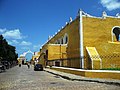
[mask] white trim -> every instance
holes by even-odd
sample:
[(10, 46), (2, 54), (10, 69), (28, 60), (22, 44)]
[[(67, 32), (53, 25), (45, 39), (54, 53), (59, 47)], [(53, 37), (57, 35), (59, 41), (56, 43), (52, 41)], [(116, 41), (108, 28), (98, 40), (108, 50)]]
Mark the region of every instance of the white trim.
[(89, 14), (84, 12), (85, 11), (82, 11), (84, 15), (82, 16), (85, 17), (94, 18), (103, 19), (103, 17), (108, 18), (120, 18), (120, 16), (111, 16), (107, 15), (107, 12), (106, 15), (102, 15), (102, 17), (93, 16)]
[(81, 69), (71, 68), (63, 67), (59, 67), (53, 66), (53, 68), (57, 68), (66, 70), (70, 70), (81, 71), (94, 72), (102, 72), (115, 73), (120, 73), (120, 71), (116, 71), (104, 70), (87, 70)]
[(49, 45), (58, 46), (62, 45), (60, 46), (67, 46), (67, 44), (47, 44)]
[(83, 65), (82, 66), (81, 68), (84, 69), (84, 55), (83, 42), (83, 24), (82, 15), (83, 11), (81, 9), (79, 12), (79, 18), (80, 16), (79, 21), (79, 29), (80, 41), (80, 57), (82, 62), (79, 63)]
[(23, 53), (23, 54), (21, 55), (26, 56), (26, 54), (31, 53), (33, 56), (34, 54), (32, 51), (28, 50), (28, 51)]

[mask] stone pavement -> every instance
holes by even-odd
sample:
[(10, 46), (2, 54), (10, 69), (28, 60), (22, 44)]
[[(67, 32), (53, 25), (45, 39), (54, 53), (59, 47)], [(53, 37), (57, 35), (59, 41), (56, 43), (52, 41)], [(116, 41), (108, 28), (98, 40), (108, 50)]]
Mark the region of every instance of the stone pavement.
[(106, 79), (94, 78), (90, 78), (76, 75), (68, 73), (61, 72), (59, 71), (53, 70), (49, 68), (48, 68), (43, 69), (47, 72), (48, 72), (61, 77), (68, 80), (75, 81), (80, 81), (93, 82), (102, 83), (110, 85), (113, 85), (120, 86), (120, 80), (112, 79)]
[[(86, 79), (83, 79), (85, 77), (81, 77), (82, 79), (80, 80), (80, 76), (72, 75), (55, 71), (50, 69), (45, 69), (45, 71), (34, 71), (34, 68), (32, 67), (31, 66), (29, 70), (26, 65), (24, 65), (20, 67), (18, 66), (16, 66), (10, 69), (6, 70), (6, 72), (4, 72), (0, 73), (0, 90), (120, 90), (120, 86), (112, 84), (109, 85), (109, 84), (93, 82), (83, 81)], [(55, 73), (60, 73), (59, 75), (57, 74)], [(68, 76), (70, 77), (72, 78), (68, 78)], [(61, 74), (63, 75), (60, 76), (60, 74)], [(74, 79), (74, 80), (72, 79), (73, 77)], [(49, 72), (51, 73), (48, 73)]]

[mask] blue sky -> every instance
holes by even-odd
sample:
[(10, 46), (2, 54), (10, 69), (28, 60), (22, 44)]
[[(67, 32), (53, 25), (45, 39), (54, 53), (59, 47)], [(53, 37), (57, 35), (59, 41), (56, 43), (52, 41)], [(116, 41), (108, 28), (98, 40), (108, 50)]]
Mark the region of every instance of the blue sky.
[(35, 51), (39, 51), (40, 48), (42, 44), (44, 44), (48, 38), (49, 35), (54, 35), (61, 27), (65, 25), (65, 22), (69, 21), (69, 17), (72, 17), (74, 20), (77, 15), (77, 13), (80, 8), (85, 12), (94, 16), (101, 16), (103, 11), (106, 11), (108, 15), (110, 15), (114, 16), (118, 13), (120, 13), (120, 0), (0, 0), (0, 32), (11, 45), (16, 46), (16, 50), (19, 55), (26, 51), (30, 50), (29, 49), (34, 52)]

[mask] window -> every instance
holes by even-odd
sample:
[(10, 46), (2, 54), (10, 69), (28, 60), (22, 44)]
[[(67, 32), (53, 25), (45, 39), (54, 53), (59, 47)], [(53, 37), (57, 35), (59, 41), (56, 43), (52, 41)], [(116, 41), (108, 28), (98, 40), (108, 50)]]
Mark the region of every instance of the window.
[(120, 33), (119, 35), (119, 42), (120, 40)]
[(58, 40), (58, 44), (60, 44), (60, 40)]
[[(113, 28), (112, 31), (112, 41), (120, 41), (120, 27), (118, 26), (117, 26)], [(113, 35), (115, 35), (116, 40), (113, 40)]]
[(56, 39), (55, 44), (58, 44), (57, 40)]
[(63, 43), (66, 44), (68, 43), (68, 37), (67, 32), (64, 36), (64, 38)]
[(68, 37), (66, 35), (65, 39), (65, 43), (66, 45), (68, 41)]
[(61, 40), (61, 44), (63, 44), (63, 37)]

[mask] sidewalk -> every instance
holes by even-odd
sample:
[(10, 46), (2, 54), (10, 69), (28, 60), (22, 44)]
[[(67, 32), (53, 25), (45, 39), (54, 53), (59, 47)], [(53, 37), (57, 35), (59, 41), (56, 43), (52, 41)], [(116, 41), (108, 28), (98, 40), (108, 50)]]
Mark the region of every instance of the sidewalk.
[(44, 69), (44, 70), (49, 73), (56, 75), (68, 80), (75, 81), (80, 81), (93, 82), (102, 83), (111, 85), (115, 85), (120, 86), (120, 80), (112, 79), (105, 79), (93, 78), (89, 78), (85, 77), (72, 74), (62, 72), (54, 70), (47, 68)]

